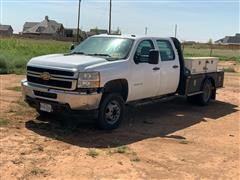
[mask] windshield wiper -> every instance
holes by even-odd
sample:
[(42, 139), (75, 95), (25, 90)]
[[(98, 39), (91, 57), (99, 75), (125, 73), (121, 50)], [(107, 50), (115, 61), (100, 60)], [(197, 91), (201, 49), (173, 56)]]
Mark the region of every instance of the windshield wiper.
[(103, 56), (112, 57), (108, 54), (103, 54), (99, 53), (95, 53), (93, 54), (89, 54), (87, 55), (94, 56)]
[(77, 54), (84, 55), (86, 53), (82, 52), (72, 52), (69, 54)]
[(82, 55), (87, 55), (85, 53), (81, 52), (70, 52), (63, 55), (65, 56), (77, 54)]
[(71, 52), (64, 55), (72, 55), (77, 54), (81, 55), (94, 56), (103, 56), (113, 58), (108, 54), (95, 53), (93, 54), (87, 54), (83, 52)]

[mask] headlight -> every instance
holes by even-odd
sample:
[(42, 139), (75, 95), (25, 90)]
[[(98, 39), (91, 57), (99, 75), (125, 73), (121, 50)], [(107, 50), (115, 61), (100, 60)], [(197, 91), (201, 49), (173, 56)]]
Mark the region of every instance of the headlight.
[(78, 88), (96, 88), (100, 87), (100, 73), (98, 72), (81, 72), (79, 73), (78, 84)]

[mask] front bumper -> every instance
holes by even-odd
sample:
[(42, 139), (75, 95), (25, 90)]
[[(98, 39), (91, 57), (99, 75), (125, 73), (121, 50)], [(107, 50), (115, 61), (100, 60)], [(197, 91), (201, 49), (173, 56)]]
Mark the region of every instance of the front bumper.
[(50, 89), (41, 87), (41, 86), (32, 85), (25, 80), (24, 79), (21, 83), (23, 96), (25, 100), (29, 103), (29, 99), (34, 100), (38, 102), (45, 102), (47, 101), (52, 103), (57, 104), (60, 106), (64, 106), (68, 107), (72, 110), (91, 110), (98, 109), (102, 95), (102, 93), (98, 93), (84, 94), (80, 92), (68, 91)]

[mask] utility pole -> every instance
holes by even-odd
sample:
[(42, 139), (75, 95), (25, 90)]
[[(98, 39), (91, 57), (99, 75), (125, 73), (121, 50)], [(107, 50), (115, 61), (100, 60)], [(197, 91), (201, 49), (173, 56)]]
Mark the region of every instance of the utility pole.
[(79, 36), (80, 32), (79, 34), (80, 28), (79, 30), (80, 20), (80, 10), (81, 4), (81, 0), (79, 0), (78, 13), (78, 19), (77, 32), (77, 42), (79, 42)]
[(148, 27), (145, 27), (145, 36), (146, 36), (148, 31)]
[(175, 39), (177, 36), (177, 24), (175, 24)]
[(112, 0), (110, 0), (109, 9), (109, 32), (108, 30), (109, 34), (111, 34), (111, 20), (112, 6)]

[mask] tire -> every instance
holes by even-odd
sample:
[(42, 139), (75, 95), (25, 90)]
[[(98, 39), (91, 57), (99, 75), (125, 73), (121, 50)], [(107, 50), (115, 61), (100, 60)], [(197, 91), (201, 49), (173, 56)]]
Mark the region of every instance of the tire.
[(207, 78), (204, 82), (201, 91), (202, 89), (203, 93), (196, 95), (187, 97), (188, 102), (190, 102), (190, 103), (199, 105), (204, 106), (209, 104), (214, 92), (213, 89), (213, 87), (211, 81), (208, 79)]
[(123, 98), (118, 94), (109, 94), (105, 96), (104, 96), (102, 101), (100, 105), (98, 117), (98, 121), (97, 121), (99, 129), (109, 130), (116, 129), (120, 124), (124, 116), (125, 110), (125, 104)]
[(212, 95), (212, 91), (213, 89), (211, 81), (208, 79), (206, 79), (203, 84), (202, 89), (203, 93), (201, 94), (199, 94), (198, 99), (199, 104), (203, 106), (206, 105), (208, 105), (211, 99)]

